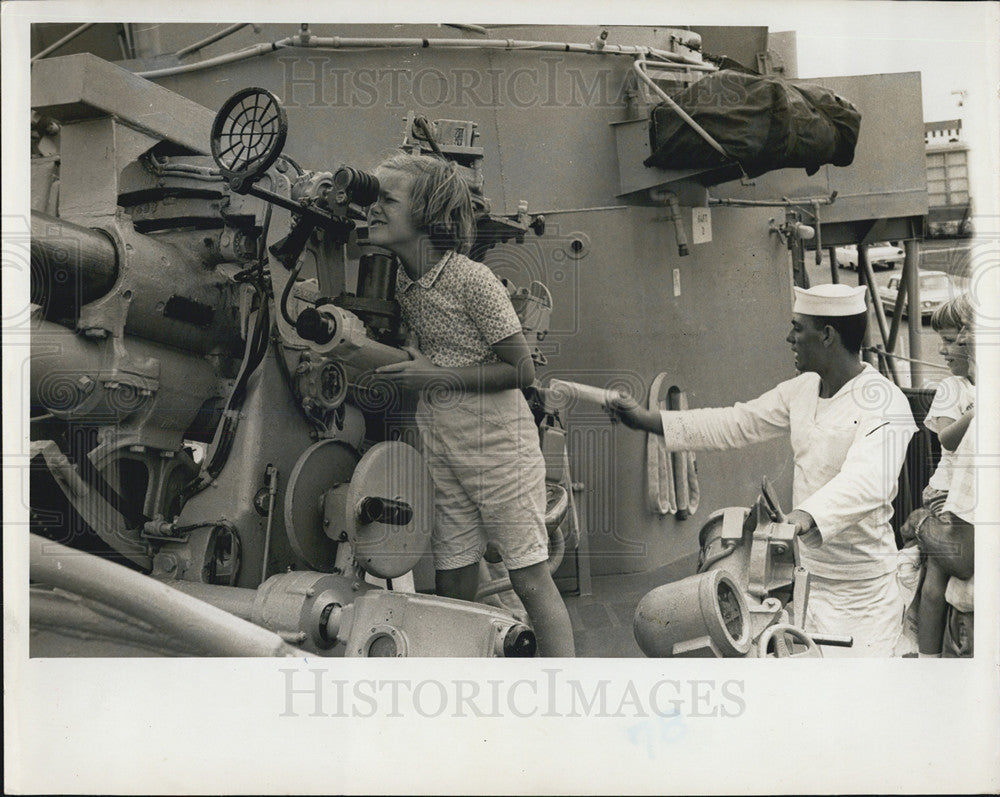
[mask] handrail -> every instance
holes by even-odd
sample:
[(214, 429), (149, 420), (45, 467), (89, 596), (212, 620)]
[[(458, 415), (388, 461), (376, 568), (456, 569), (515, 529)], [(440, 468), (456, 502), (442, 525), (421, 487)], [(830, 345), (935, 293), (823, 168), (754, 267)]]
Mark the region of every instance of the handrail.
[(645, 71), (646, 62), (645, 58), (637, 58), (633, 64), (633, 68), (639, 78), (651, 88), (665, 102), (700, 136), (715, 150), (728, 160), (733, 160), (721, 145), (667, 94), (655, 82)]

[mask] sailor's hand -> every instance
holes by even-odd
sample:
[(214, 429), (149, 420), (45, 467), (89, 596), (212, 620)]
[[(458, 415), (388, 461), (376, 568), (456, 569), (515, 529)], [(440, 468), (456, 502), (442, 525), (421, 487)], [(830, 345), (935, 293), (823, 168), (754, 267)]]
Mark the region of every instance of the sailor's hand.
[(637, 429), (643, 428), (643, 422), (646, 412), (633, 397), (623, 392), (619, 391), (612, 395), (604, 405), (604, 409), (608, 412), (613, 422), (620, 421), (630, 428)]
[(800, 510), (794, 510), (785, 515), (785, 522), (795, 527), (795, 535), (801, 538), (804, 543), (812, 547), (821, 544), (822, 540), (819, 530), (813, 517), (807, 512)]
[(440, 369), (414, 346), (404, 346), (403, 350), (409, 354), (412, 359), (382, 366), (376, 369), (376, 373), (387, 378), (394, 384), (405, 390), (420, 391), (427, 383)]

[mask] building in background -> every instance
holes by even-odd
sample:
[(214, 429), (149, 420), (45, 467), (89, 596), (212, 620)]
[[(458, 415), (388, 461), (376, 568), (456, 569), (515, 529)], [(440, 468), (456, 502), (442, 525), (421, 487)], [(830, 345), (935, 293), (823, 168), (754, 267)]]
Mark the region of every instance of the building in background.
[(973, 234), (972, 213), (972, 203), (969, 178), (969, 148), (961, 137), (962, 119), (925, 123), (925, 141), (927, 152), (927, 170), (928, 212), (926, 232), (928, 237), (969, 237)]

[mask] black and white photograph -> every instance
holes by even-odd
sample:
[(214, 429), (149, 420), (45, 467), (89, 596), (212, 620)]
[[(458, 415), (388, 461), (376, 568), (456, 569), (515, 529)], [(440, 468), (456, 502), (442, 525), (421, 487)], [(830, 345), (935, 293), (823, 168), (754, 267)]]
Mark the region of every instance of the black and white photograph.
[(435, 794), (1000, 793), (999, 548), (1000, 542), (1000, 3), (860, 0), (523, 5), (156, 4), (6, 1), (3, 5), (3, 347), (5, 792), (15, 794)]

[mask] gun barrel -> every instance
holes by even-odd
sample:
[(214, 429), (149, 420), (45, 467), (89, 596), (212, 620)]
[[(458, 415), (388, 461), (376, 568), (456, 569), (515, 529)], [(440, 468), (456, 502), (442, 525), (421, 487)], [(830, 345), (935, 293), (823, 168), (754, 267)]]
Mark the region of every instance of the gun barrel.
[(100, 231), (78, 225), (32, 209), (30, 254), (31, 270), (31, 301), (43, 307), (47, 318), (77, 315), (80, 307), (106, 294), (114, 285), (119, 273), (118, 253), (110, 237)]

